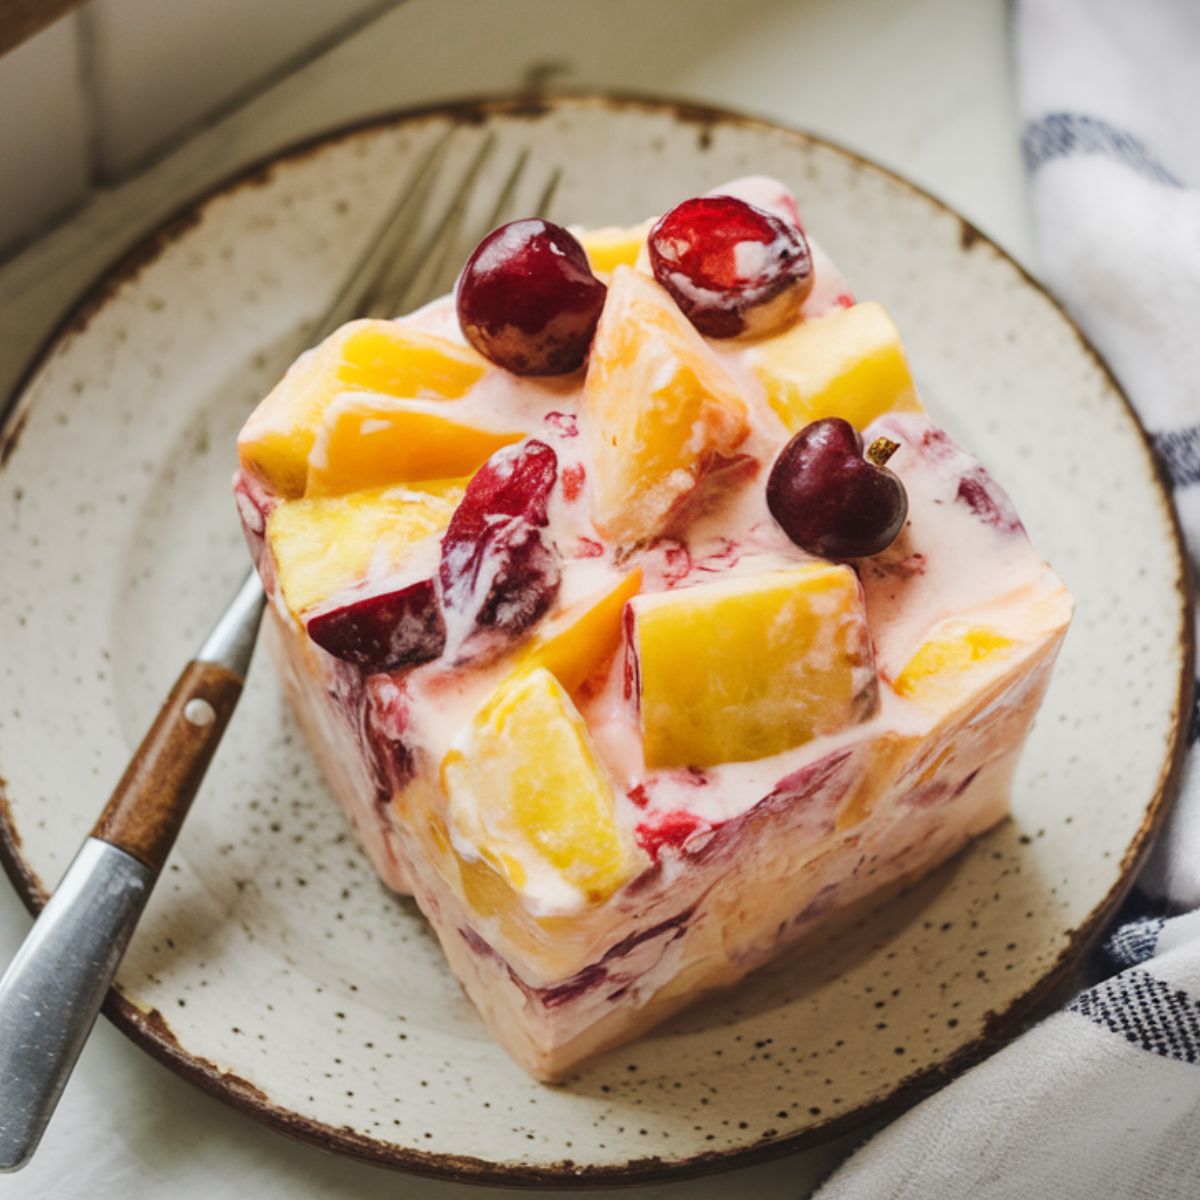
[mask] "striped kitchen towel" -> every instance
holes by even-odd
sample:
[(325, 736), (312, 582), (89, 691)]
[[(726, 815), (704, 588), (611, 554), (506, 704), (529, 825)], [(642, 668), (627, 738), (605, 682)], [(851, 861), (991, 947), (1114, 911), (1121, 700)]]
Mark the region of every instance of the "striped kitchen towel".
[[(1134, 898), (1145, 915), (1117, 927), (1105, 946), (1109, 975), (999, 1053), (919, 1105), (868, 1142), (820, 1189), (819, 1200), (1192, 1200), (1200, 1199), (1200, 746), (1200, 717), (1195, 714), (1181, 794)], [(1170, 479), (1194, 564), (1200, 557), (1200, 3), (1195, 0), (1018, 0), (1012, 13), (1024, 146), (1041, 273), (1106, 357), (1144, 419)]]

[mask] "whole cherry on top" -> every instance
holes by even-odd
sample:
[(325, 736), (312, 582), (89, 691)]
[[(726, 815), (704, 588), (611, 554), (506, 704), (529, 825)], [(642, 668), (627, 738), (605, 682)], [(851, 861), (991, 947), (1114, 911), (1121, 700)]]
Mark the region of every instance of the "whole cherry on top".
[[(505, 224), (488, 235), (470, 255), (458, 283), (456, 300), (459, 323), (469, 343), (496, 364), (520, 375), (561, 375), (583, 366), (608, 290), (592, 272), (584, 248), (565, 228), (539, 218), (526, 218)], [(804, 233), (793, 223), (733, 196), (717, 195), (686, 200), (664, 215), (651, 229), (647, 245), (650, 268), (695, 327), (707, 337), (726, 338), (769, 333), (795, 317), (813, 285), (812, 256)]]
[(842, 418), (824, 418), (808, 424), (787, 443), (776, 459), (767, 483), (767, 508), (793, 542), (810, 553), (833, 559), (852, 559), (872, 556), (883, 552), (898, 536), (907, 517), (908, 501), (903, 483), (885, 464), (900, 446), (886, 438), (876, 438), (863, 456), (862, 438), (854, 427)]
[(573, 372), (583, 364), (608, 291), (591, 271), (584, 248), (566, 229), (537, 217), (507, 223), (484, 237), (468, 259), (457, 286), (457, 314), (465, 337), (480, 353), (498, 365), (520, 375), (559, 375)]

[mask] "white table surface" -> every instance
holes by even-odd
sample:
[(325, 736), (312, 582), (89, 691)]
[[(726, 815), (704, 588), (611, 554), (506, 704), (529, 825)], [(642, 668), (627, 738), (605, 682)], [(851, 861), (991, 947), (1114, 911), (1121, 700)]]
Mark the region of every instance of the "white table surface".
[[(378, 23), (190, 140), (144, 175), (98, 197), (75, 219), (0, 269), (0, 395), (5, 394), (38, 343), (73, 298), (119, 251), (180, 203), (239, 166), (311, 131), (380, 109), (511, 88), (535, 70), (572, 87), (603, 86), (672, 94), (743, 108), (828, 136), (903, 173), (942, 197), (1027, 264), (1033, 255), (1024, 195), (1003, 0), (502, 0), (409, 0)], [(100, 1020), (35, 1160), (24, 1172), (0, 1182), (0, 1194), (18, 1200), (250, 1197), (262, 1200), (328, 1197), (362, 1200), (520, 1195), (416, 1179), (327, 1155), (259, 1127), (175, 1077)], [(854, 1143), (853, 1137), (830, 1148), (703, 1180), (628, 1191), (639, 1198), (803, 1197)], [(30, 923), (22, 906), (0, 881), (0, 964), (14, 952)]]

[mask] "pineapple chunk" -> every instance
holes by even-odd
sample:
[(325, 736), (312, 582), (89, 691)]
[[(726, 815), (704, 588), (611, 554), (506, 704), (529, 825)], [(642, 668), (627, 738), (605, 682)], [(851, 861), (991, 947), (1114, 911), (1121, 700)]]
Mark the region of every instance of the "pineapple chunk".
[(912, 656), (894, 681), (893, 688), (900, 695), (922, 702), (938, 701), (959, 690), (962, 674), (981, 664), (1003, 657), (1014, 646), (1011, 639), (991, 627), (945, 628), (937, 636), (923, 643)]
[(340, 497), (298, 499), (280, 504), (268, 518), (267, 535), (281, 592), (290, 611), (296, 617), (365, 578), (372, 566), (387, 570), (400, 564), (412, 545), (446, 527), (466, 487), (466, 479), (451, 479), (404, 487), (366, 490)]
[(633, 227), (608, 226), (579, 232), (577, 236), (586, 253), (591, 268), (597, 275), (608, 276), (620, 265), (634, 267), (645, 245), (649, 230), (653, 224), (652, 219)]
[(847, 566), (818, 563), (766, 571), (701, 585), (634, 597), (631, 604), (645, 762), (648, 767), (704, 766), (767, 757), (866, 718), (876, 706), (877, 686), (861, 588), (853, 571)]
[(639, 591), (642, 577), (641, 568), (636, 568), (621, 579), (616, 585), (597, 596), (590, 597), (564, 612), (544, 629), (521, 658), (522, 667), (544, 667), (550, 671), (572, 695), (617, 651), (621, 640), (623, 615), (626, 602)]
[(463, 740), (444, 757), (441, 771), (455, 844), (468, 843), (517, 892), (526, 892), (535, 881), (555, 905), (568, 906), (580, 892), (591, 901), (603, 900), (631, 876), (636, 859), (630, 838), (616, 825), (613, 790), (594, 753), (586, 727), (562, 685), (544, 667), (518, 671), (503, 682), (474, 718)]
[(278, 493), (289, 499), (305, 494), (309, 458), (322, 415), (335, 396), (348, 392), (367, 392), (402, 398), (460, 399), (487, 373), (488, 365), (478, 354), (453, 342), (385, 320), (356, 320), (342, 327), (306, 355), (302, 355), (248, 419), (237, 441), (242, 466), (262, 478)]
[(338, 495), (370, 487), (472, 474), (498, 449), (521, 440), (523, 433), (482, 428), (452, 403), (393, 399), (367, 394), (349, 394), (336, 398), (325, 412), (310, 459), (306, 496)]
[(763, 341), (750, 354), (753, 367), (765, 386), (768, 400), (789, 431), (796, 432), (814, 420), (839, 416), (860, 430), (882, 414), (892, 411), (922, 411), (897, 329), (885, 309), (876, 302), (865, 302), (820, 318), (800, 322), (783, 333)]
[(584, 390), (583, 409), (593, 462), (594, 517), (597, 528), (606, 536), (628, 544), (657, 535), (717, 458), (731, 456), (749, 433), (746, 404), (708, 346), (657, 282), (626, 266), (616, 267), (591, 352)]

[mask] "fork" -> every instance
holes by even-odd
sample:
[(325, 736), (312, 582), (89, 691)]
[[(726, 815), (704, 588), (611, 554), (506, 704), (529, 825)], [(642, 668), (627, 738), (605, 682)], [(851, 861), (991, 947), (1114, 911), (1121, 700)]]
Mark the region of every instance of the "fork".
[[(0, 981), (0, 1171), (17, 1171), (31, 1159), (88, 1036), (134, 930), (242, 692), (266, 601), (256, 573), (252, 569), (194, 658), (184, 668), (94, 826)], [(453, 279), (454, 250), (464, 240), (464, 223), (480, 177), (497, 146), (494, 133), (484, 137), (454, 185), (448, 204), (431, 232), (418, 242), (415, 236), (456, 132), (452, 128), (433, 143), (368, 238), (327, 306), (297, 340), (297, 351), (319, 341), (352, 316), (394, 316), (445, 291)], [(498, 224), (510, 207), (529, 165), (527, 150), (509, 168), (485, 217), (472, 228), (470, 245)], [(561, 175), (553, 170), (534, 207), (538, 215), (548, 212)]]

